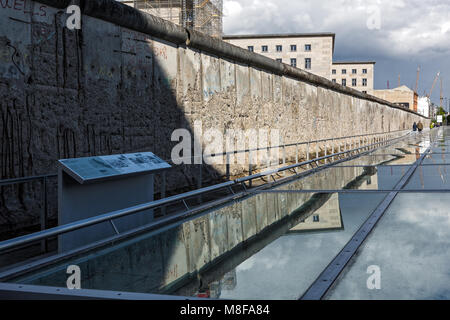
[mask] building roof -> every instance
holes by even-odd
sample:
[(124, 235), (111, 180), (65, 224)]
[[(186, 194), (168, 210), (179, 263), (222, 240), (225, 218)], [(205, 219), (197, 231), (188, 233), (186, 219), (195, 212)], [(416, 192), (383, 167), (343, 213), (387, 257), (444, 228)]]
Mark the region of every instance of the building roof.
[(405, 85), (402, 85), (402, 86), (395, 88), (392, 90), (403, 91), (414, 91)]
[(376, 62), (374, 61), (337, 61), (332, 63), (334, 64), (332, 65), (342, 65), (359, 64), (376, 64)]
[(325, 37), (332, 37), (333, 41), (332, 46), (332, 50), (334, 53), (335, 37), (335, 33), (327, 32), (322, 32), (320, 33), (286, 33), (264, 34), (254, 34), (232, 35), (225, 35), (221, 38), (224, 40), (243, 39), (259, 39), (280, 38), (302, 38)]
[(379, 92), (397, 91), (402, 91), (413, 92), (415, 91), (411, 89), (405, 85), (402, 85), (402, 86), (390, 89), (379, 89), (374, 91)]
[(324, 32), (322, 33), (289, 33), (267, 34), (255, 34), (233, 35), (225, 35), (224, 34), (223, 39), (244, 39), (265, 38), (284, 38), (305, 37), (335, 37), (335, 33)]

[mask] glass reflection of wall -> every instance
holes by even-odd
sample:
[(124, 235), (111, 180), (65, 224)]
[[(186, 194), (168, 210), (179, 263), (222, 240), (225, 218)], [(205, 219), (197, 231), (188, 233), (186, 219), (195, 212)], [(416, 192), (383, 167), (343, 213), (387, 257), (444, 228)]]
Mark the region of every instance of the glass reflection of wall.
[(329, 230), (342, 229), (343, 227), (342, 219), (341, 214), (339, 202), (339, 193), (334, 193), (326, 203), (322, 207), (315, 211), (313, 215), (303, 220), (297, 225), (290, 229), (289, 233), (294, 233), (308, 231)]
[(375, 173), (374, 175), (366, 177), (366, 178), (358, 189), (363, 190), (378, 190), (379, 186), (378, 181), (378, 173)]
[(236, 270), (234, 269), (229, 272), (225, 274), (221, 280), (217, 281), (215, 281), (209, 284), (209, 297), (212, 298), (217, 299), (215, 298), (220, 298), (222, 291), (223, 290), (227, 290), (231, 291), (237, 286)]

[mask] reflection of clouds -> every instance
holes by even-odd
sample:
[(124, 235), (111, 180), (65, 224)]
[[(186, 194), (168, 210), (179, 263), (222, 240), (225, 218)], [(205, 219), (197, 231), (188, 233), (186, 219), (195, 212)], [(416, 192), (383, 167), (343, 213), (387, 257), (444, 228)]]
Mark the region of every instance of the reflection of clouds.
[[(448, 267), (450, 260), (448, 248), (450, 244), (449, 228), (450, 222), (446, 204), (450, 199), (449, 194), (400, 194), (380, 222), (360, 251), (353, 264), (329, 296), (334, 299), (425, 299), (450, 298), (449, 284), (450, 280), (450, 273)], [(366, 270), (369, 265), (379, 265), (381, 269), (381, 290), (369, 290), (366, 286), (366, 281), (368, 277)]]
[[(345, 229), (338, 231), (330, 231), (322, 233), (294, 233), (279, 238), (245, 261), (236, 268), (237, 284), (233, 290), (223, 290), (220, 298), (231, 299), (296, 299), (303, 293), (346, 243), (357, 229), (372, 211), (385, 195), (370, 194), (366, 195), (359, 195), (341, 194), (340, 199), (341, 208)], [(358, 205), (355, 206), (356, 198)]]
[(245, 261), (235, 269), (238, 271), (244, 271), (252, 269), (254, 266), (256, 261), (255, 256), (253, 256), (251, 257)]
[(248, 270), (254, 267), (256, 262), (260, 268), (268, 270), (275, 268), (281, 268), (285, 266), (289, 261), (289, 257), (288, 257), (291, 253), (289, 246), (283, 246), (283, 250), (278, 250), (275, 246), (274, 248), (270, 248), (266, 254), (259, 257), (253, 256), (249, 259), (240, 265), (237, 269), (239, 271), (243, 271)]

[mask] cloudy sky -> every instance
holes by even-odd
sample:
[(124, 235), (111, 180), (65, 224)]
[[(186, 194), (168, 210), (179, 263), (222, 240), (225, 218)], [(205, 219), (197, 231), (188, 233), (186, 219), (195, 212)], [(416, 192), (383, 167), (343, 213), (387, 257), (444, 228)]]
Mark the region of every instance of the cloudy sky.
[[(430, 90), (436, 74), (440, 71), (443, 79), (444, 97), (450, 98), (450, 62), (448, 58), (450, 51), (450, 1), (446, 0), (275, 0), (224, 0), (224, 34), (308, 32), (336, 32), (334, 60), (373, 60), (377, 62), (375, 72), (375, 89), (386, 89), (388, 79), (391, 88), (397, 86), (399, 73), (401, 77), (401, 84), (415, 88), (417, 67), (421, 65), (421, 71), (418, 91), (420, 95)], [(439, 103), (440, 88), (438, 82), (433, 92), (432, 99), (435, 103)]]

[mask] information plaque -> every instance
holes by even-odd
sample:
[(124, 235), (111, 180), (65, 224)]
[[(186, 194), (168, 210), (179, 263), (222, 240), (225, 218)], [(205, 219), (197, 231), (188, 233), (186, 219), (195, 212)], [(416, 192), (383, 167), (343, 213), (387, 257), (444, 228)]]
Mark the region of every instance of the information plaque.
[(91, 157), (67, 159), (58, 160), (65, 171), (81, 184), (120, 177), (120, 176), (141, 174), (146, 173), (153, 173), (170, 168), (171, 166), (166, 162), (162, 160), (151, 152), (144, 152), (140, 153), (124, 154)]
[[(112, 155), (59, 160), (58, 181), (58, 224), (62, 225), (114, 211), (153, 201), (154, 197), (154, 174), (172, 167), (151, 152), (141, 152), (139, 153)], [(112, 220), (112, 223), (105, 222), (60, 235), (58, 239), (58, 246), (59, 252), (64, 252), (85, 246), (113, 236), (118, 232), (124, 232), (144, 226), (153, 221), (153, 210), (150, 209)], [(164, 177), (160, 190), (164, 193)]]

